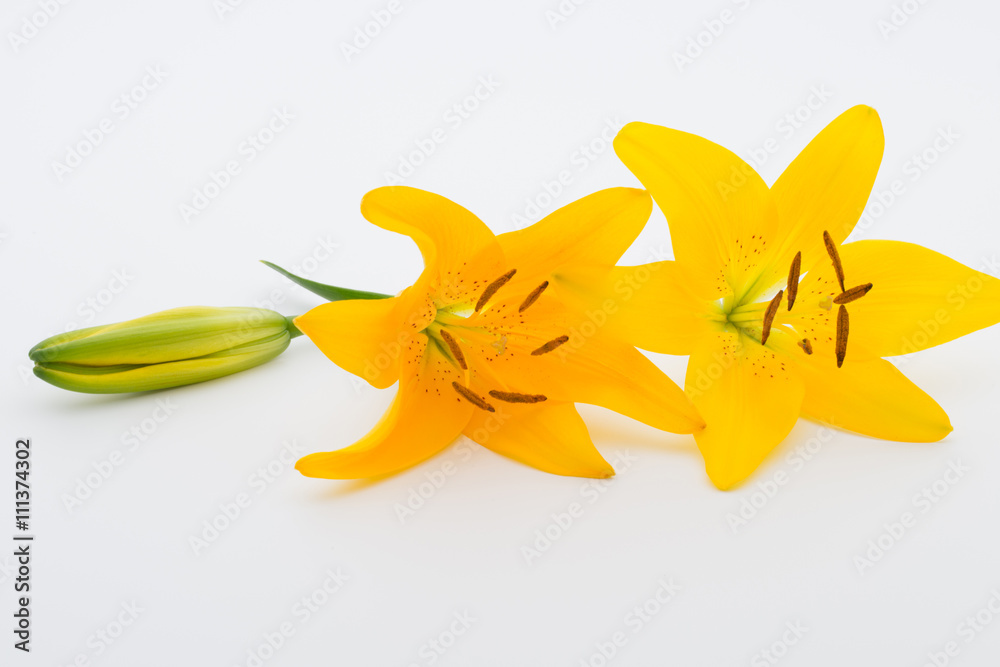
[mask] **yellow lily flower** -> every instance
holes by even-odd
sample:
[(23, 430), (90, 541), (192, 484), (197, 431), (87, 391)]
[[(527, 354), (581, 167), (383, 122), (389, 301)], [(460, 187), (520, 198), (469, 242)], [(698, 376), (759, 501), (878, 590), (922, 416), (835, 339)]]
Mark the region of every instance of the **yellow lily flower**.
[(294, 319), (295, 325), (315, 342), (331, 361), (382, 389), (399, 382), (396, 398), (380, 422), (358, 442), (341, 450), (306, 455), (295, 466), (306, 476), (334, 479), (367, 478), (407, 468), (439, 452), (461, 434), (494, 451), (552, 474), (603, 478), (615, 473), (596, 449), (573, 403), (596, 404), (674, 433), (691, 433), (704, 425), (682, 390), (634, 347), (604, 332), (605, 316), (588, 317), (601, 308), (586, 285), (592, 276), (604, 276), (643, 229), (653, 203), (643, 190), (620, 188), (601, 191), (560, 209), (529, 228), (496, 236), (468, 210), (436, 194), (398, 185), (373, 190), (362, 199), (361, 212), (374, 225), (412, 237), (422, 254), (426, 267), (414, 285), (392, 298), (372, 300), (353, 299), (326, 303)]
[[(788, 434), (800, 415), (858, 433), (890, 441), (937, 442), (951, 431), (950, 419), (938, 404), (883, 358), (929, 348), (1000, 321), (1000, 281), (928, 249), (898, 241), (866, 240), (845, 243), (866, 204), (882, 157), (884, 141), (880, 119), (873, 109), (861, 105), (844, 112), (813, 139), (770, 188), (750, 166), (733, 153), (701, 137), (654, 125), (633, 122), (621, 130), (614, 143), (617, 154), (650, 192), (668, 220), (676, 260), (660, 263), (643, 289), (625, 305), (612, 327), (643, 350), (690, 356), (684, 387), (709, 426), (695, 435), (712, 482), (723, 490), (742, 482)], [(617, 267), (612, 277), (618, 281), (636, 267)]]

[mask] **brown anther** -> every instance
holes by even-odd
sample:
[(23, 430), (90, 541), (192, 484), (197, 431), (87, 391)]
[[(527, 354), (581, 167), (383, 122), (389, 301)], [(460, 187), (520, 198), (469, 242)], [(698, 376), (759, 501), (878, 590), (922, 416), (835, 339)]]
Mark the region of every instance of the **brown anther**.
[(813, 351), (811, 341), (807, 338), (801, 340), (798, 344), (807, 355), (811, 355)]
[(448, 346), (453, 356), (463, 371), (468, 369), (468, 367), (464, 355), (455, 338), (445, 329), (441, 329), (440, 334), (442, 338)]
[(866, 284), (853, 287), (845, 291), (833, 299), (833, 303), (840, 305), (849, 303), (857, 300), (863, 297), (872, 289), (873, 285), (871, 282)]
[(512, 392), (506, 392), (495, 390), (490, 390), (489, 395), (499, 400), (511, 403), (525, 403), (529, 404), (542, 402), (547, 400), (546, 396), (538, 394), (524, 394)]
[(488, 285), (483, 292), (476, 304), (475, 308), (475, 312), (479, 312), (483, 308), (493, 295), (515, 275), (517, 269), (512, 269)]
[(839, 254), (835, 244), (828, 231), (823, 231), (823, 237), (827, 252), (832, 261), (839, 284), (842, 292), (845, 291), (845, 275)]
[(522, 312), (535, 303), (542, 293), (550, 283), (546, 280), (532, 291), (524, 300), (518, 308), (518, 313)]
[(849, 318), (846, 306), (840, 304), (838, 313), (836, 345), (835, 349), (838, 369), (842, 366), (846, 356), (848, 335), (849, 333)]
[(764, 314), (761, 341), (761, 345), (765, 344), (769, 336), (771, 330), (772, 324), (783, 297), (783, 290), (780, 290), (771, 301), (768, 306)]
[(495, 412), (495, 408), (481, 397), (456, 381), (452, 381), (452, 385), (457, 393), (477, 407), (489, 412)]
[(801, 265), (801, 251), (796, 253), (791, 265), (787, 281), (787, 310), (791, 311), (797, 295), (798, 286), (799, 282)]
[(568, 341), (570, 337), (563, 335), (548, 342), (530, 353), (533, 356), (537, 356), (551, 352)]

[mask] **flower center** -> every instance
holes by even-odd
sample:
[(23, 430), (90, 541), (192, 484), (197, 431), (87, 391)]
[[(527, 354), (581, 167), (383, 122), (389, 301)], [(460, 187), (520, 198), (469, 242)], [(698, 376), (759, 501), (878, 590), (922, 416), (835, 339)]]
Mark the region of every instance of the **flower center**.
[[(761, 302), (732, 306), (727, 310), (723, 305), (722, 316), (724, 322), (764, 345), (769, 337), (782, 302), (787, 294), (787, 311), (791, 312), (796, 302), (801, 274), (801, 252), (797, 252), (790, 267), (785, 289), (779, 290), (769, 302)], [(839, 306), (836, 325), (835, 352), (838, 368), (842, 367), (846, 356), (849, 327), (849, 317), (846, 305), (864, 297), (873, 287), (872, 282), (849, 288), (845, 287), (845, 273), (836, 245), (828, 232), (823, 231), (824, 246), (831, 260), (840, 290), (840, 294), (821, 302), (821, 306), (829, 310), (835, 305)], [(809, 338), (802, 338), (797, 344), (807, 356), (813, 354), (813, 341)]]
[[(507, 351), (507, 335), (500, 329), (492, 331), (474, 321), (475, 316), (486, 308), (492, 299), (516, 274), (516, 269), (512, 269), (487, 285), (470, 311), (469, 306), (444, 308), (438, 310), (433, 321), (423, 331), (445, 356), (465, 373), (464, 382), (453, 381), (452, 387), (460, 397), (480, 409), (495, 413), (495, 407), (487, 398), (470, 387), (472, 376), (470, 361), (475, 356), (474, 351), (492, 348), (498, 357)], [(547, 401), (546, 395), (512, 391), (507, 387), (487, 390), (488, 396), (499, 401), (515, 404), (532, 404)], [(517, 308), (518, 317), (536, 303), (549, 285), (547, 279), (529, 292)], [(568, 341), (570, 337), (563, 335), (545, 342), (530, 352), (530, 356), (540, 356), (553, 351)], [(491, 377), (493, 374), (481, 374), (475, 378), (481, 382), (484, 377)]]

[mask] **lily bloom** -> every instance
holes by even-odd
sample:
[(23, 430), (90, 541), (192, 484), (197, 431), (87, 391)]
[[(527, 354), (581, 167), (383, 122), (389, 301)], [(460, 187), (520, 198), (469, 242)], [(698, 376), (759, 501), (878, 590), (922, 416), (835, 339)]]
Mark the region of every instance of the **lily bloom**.
[(705, 425), (681, 389), (635, 348), (605, 331), (608, 314), (618, 307), (616, 299), (598, 299), (595, 290), (644, 227), (653, 204), (646, 191), (622, 188), (603, 190), (560, 209), (530, 227), (496, 236), (470, 211), (436, 194), (398, 185), (376, 189), (364, 197), (360, 211), (374, 225), (412, 237), (426, 264), (415, 284), (392, 298), (342, 300), (323, 304), (293, 321), (336, 364), (380, 389), (398, 383), (396, 398), (380, 422), (357, 443), (336, 451), (307, 455), (295, 467), (307, 476), (335, 479), (367, 478), (407, 468), (439, 452), (461, 434), (494, 451), (553, 474), (603, 478), (615, 473), (596, 449), (573, 403), (596, 404), (673, 433), (691, 433)]
[[(770, 188), (748, 164), (727, 149), (695, 135), (644, 123), (628, 124), (613, 142), (619, 157), (648, 189), (669, 223), (675, 260), (659, 263), (647, 284), (623, 308), (614, 325), (618, 333), (644, 350), (690, 356), (684, 387), (708, 425), (695, 436), (713, 484), (724, 490), (742, 482), (790, 432), (800, 415), (853, 432), (887, 440), (922, 442), (938, 441), (953, 429), (943, 409), (885, 359), (935, 346), (1000, 321), (1000, 281), (919, 245), (894, 241), (866, 240), (844, 243), (865, 207), (882, 157), (884, 141), (880, 118), (871, 107), (857, 106), (843, 113), (814, 138)], [(617, 279), (637, 267), (618, 267)]]

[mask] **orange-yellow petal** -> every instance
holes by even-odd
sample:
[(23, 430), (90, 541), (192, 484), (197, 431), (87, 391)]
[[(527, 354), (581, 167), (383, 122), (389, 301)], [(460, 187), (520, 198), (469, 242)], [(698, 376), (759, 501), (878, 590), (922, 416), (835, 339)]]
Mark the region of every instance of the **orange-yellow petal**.
[(296, 468), (305, 476), (332, 479), (359, 479), (389, 474), (417, 464), (445, 448), (459, 435), (468, 422), (475, 407), (457, 394), (450, 383), (462, 379), (448, 360), (432, 345), (428, 347), (426, 335), (418, 335), (404, 349), (399, 390), (391, 406), (376, 426), (365, 436), (353, 445), (336, 451), (315, 453), (304, 457), (296, 463)]
[(614, 470), (595, 448), (584, 422), (573, 405), (551, 401), (527, 405), (506, 403), (491, 399), (496, 408), (495, 414), (477, 410), (463, 432), (466, 436), (488, 449), (543, 471), (560, 475), (596, 478), (606, 478), (614, 475)]
[(599, 329), (591, 322), (583, 322), (566, 330), (567, 341), (551, 351), (540, 354), (507, 353), (494, 359), (488, 367), (503, 386), (511, 391), (546, 395), (550, 400), (598, 405), (666, 431), (676, 433), (692, 433), (703, 427), (704, 423), (682, 390), (651, 361), (633, 347), (599, 334)]
[(520, 277), (535, 279), (569, 265), (614, 265), (635, 240), (646, 224), (652, 208), (652, 200), (645, 190), (621, 187), (603, 190), (584, 197), (561, 208), (529, 227), (499, 235), (498, 240), (511, 266), (517, 268)]
[(503, 253), (494, 235), (486, 225), (467, 209), (437, 194), (405, 186), (389, 186), (373, 190), (366, 194), (361, 203), (361, 212), (369, 221), (385, 229), (410, 236), (421, 250), (426, 269), (415, 287), (432, 293), (439, 304), (463, 302), (476, 297), (488, 283), (506, 271)]
[(708, 425), (704, 430), (695, 434), (695, 438), (705, 460), (707, 475), (719, 489), (729, 489), (746, 479), (788, 434), (795, 424), (799, 415), (804, 393), (804, 384), (792, 364), (781, 355), (740, 334), (724, 333), (712, 336), (690, 358), (684, 387)]
[(296, 318), (294, 324), (314, 342), (329, 359), (342, 368), (364, 379), (377, 388), (387, 388), (398, 380), (402, 352), (417, 332), (433, 319), (434, 309), (418, 290), (410, 288), (397, 297), (374, 300), (349, 300), (325, 303)]

